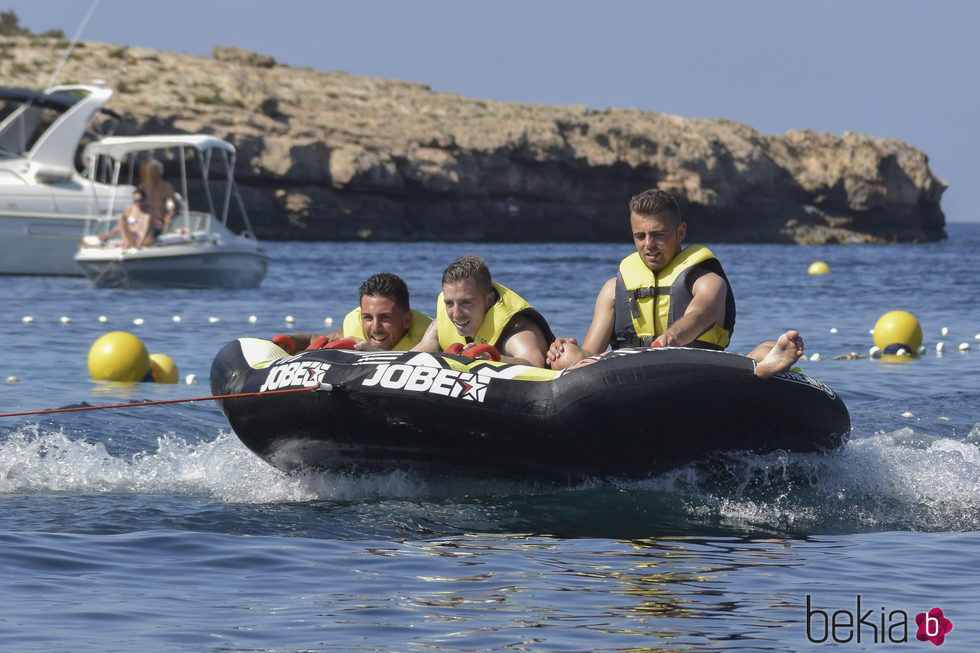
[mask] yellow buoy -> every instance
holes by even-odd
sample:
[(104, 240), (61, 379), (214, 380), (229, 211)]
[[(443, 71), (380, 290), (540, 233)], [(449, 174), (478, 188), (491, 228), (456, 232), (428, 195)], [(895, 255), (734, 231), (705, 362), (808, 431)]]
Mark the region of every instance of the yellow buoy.
[(818, 261), (811, 263), (808, 269), (808, 274), (813, 275), (819, 275), (828, 274), (830, 271), (829, 266), (825, 262), (821, 261)]
[(159, 353), (149, 355), (153, 380), (158, 383), (177, 384), (179, 377), (178, 369), (175, 363), (169, 356)]
[(897, 310), (882, 315), (876, 323), (873, 332), (873, 339), (875, 346), (881, 348), (884, 354), (894, 354), (903, 349), (910, 354), (914, 355), (922, 343), (922, 329), (917, 319), (908, 312)]
[(127, 332), (115, 331), (103, 335), (94, 342), (88, 354), (88, 368), (92, 379), (114, 381), (131, 382), (144, 380), (150, 370), (150, 360), (147, 350), (139, 338)]

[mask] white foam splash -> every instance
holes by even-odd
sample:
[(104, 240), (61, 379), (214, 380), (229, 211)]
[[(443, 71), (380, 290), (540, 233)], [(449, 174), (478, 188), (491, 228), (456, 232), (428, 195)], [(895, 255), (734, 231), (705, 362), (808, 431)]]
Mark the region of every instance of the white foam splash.
[(843, 450), (829, 454), (775, 453), (763, 455), (741, 454), (728, 457), (721, 467), (689, 466), (637, 483), (635, 487), (683, 495), (693, 516), (718, 519), (727, 523), (779, 528), (797, 528), (821, 531), (898, 529), (907, 530), (975, 530), (980, 528), (980, 449), (972, 442), (915, 433), (910, 427), (853, 440)]
[(222, 432), (212, 440), (189, 442), (173, 434), (158, 437), (155, 448), (127, 455), (112, 454), (104, 443), (72, 438), (62, 431), (44, 431), (35, 425), (10, 434), (0, 445), (0, 495), (46, 493), (181, 493), (208, 497), (231, 503), (265, 503), (322, 500), (345, 500), (377, 496), (418, 496), (428, 492), (424, 482), (402, 472), (362, 477), (328, 473), (289, 475), (273, 468), (248, 451), (232, 433)]
[[(858, 438), (836, 453), (800, 453), (742, 454), (726, 457), (721, 465), (683, 467), (650, 479), (617, 484), (621, 487), (672, 494), (681, 500), (689, 517), (758, 529), (799, 529), (809, 532), (900, 529), (904, 530), (980, 530), (980, 424), (963, 440), (921, 434), (909, 428)], [(370, 498), (424, 498), (535, 493), (535, 489), (523, 484), (465, 479), (439, 479), (402, 472), (372, 475), (348, 475), (340, 473), (284, 474), (249, 452), (231, 432), (221, 431), (212, 439), (189, 441), (172, 433), (158, 437), (154, 446), (123, 448), (118, 441), (95, 442), (31, 425), (9, 434), (0, 444), (0, 495), (60, 493), (85, 494), (114, 493), (187, 494), (229, 503), (265, 503), (356, 500)], [(588, 490), (594, 484), (586, 484), (569, 491)]]

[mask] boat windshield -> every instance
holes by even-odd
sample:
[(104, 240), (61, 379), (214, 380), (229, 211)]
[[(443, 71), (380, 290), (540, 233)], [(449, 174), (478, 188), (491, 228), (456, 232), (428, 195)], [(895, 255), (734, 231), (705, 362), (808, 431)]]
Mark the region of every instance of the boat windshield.
[(51, 126), (65, 110), (34, 104), (28, 105), (22, 101), (0, 99), (0, 153), (9, 156), (21, 156), (32, 148), (37, 141)]
[[(79, 101), (79, 97), (70, 92), (42, 93), (25, 89), (0, 87), (0, 156), (5, 158), (22, 157), (32, 150), (39, 140), (56, 122), (64, 113)], [(102, 107), (97, 120), (92, 121), (80, 142), (75, 162), (76, 169), (80, 171), (85, 168), (79, 153), (84, 145), (112, 133), (122, 119), (118, 114)]]

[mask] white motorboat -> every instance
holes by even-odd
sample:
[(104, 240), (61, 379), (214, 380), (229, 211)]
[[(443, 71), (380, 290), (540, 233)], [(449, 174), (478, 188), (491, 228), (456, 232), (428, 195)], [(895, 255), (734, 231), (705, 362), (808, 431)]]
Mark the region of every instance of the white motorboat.
[[(268, 258), (253, 235), (245, 207), (234, 181), (235, 148), (227, 142), (208, 134), (108, 137), (86, 146), (83, 152), (89, 180), (96, 184), (100, 174), (109, 171), (111, 186), (129, 202), (133, 188), (132, 177), (150, 155), (167, 158), (169, 166), (180, 171), (179, 206), (171, 222), (150, 246), (125, 247), (121, 238), (105, 238), (117, 222), (117, 211), (109, 210), (92, 220), (74, 259), (96, 287), (254, 288), (260, 284), (267, 272)], [(234, 217), (239, 230), (234, 232), (228, 223)], [(189, 173), (189, 169), (199, 171), (198, 179)], [(128, 175), (125, 183), (120, 179), (125, 169)]]
[(40, 92), (0, 86), (0, 274), (55, 275), (81, 275), (81, 271), (73, 260), (73, 255), (84, 232), (87, 219), (105, 210), (119, 210), (127, 203), (127, 196), (118, 197), (119, 206), (110, 204), (114, 192), (107, 186), (84, 179), (75, 167), (75, 157), (81, 142), (100, 113), (118, 119), (117, 115), (104, 108), (113, 93), (109, 88), (93, 85), (61, 85)]

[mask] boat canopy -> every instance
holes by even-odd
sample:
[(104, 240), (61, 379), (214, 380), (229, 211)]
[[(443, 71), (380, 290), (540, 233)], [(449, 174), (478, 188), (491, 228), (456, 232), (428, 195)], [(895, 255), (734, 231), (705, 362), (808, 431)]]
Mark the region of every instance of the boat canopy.
[(83, 154), (86, 160), (99, 156), (106, 156), (117, 161), (121, 161), (134, 152), (146, 152), (150, 150), (160, 150), (172, 147), (191, 147), (202, 152), (208, 150), (222, 150), (230, 154), (235, 154), (235, 146), (214, 136), (209, 136), (205, 134), (164, 134), (157, 136), (109, 136), (99, 141), (86, 145)]
[(118, 161), (125, 159), (129, 154), (167, 148), (191, 147), (200, 151), (218, 149), (232, 155), (236, 153), (233, 145), (217, 137), (201, 134), (173, 134), (171, 135), (125, 136), (107, 137), (99, 141), (88, 144), (83, 151), (83, 156), (87, 160), (100, 156), (108, 157)]
[[(196, 152), (200, 160), (199, 172), (208, 213), (226, 226), (233, 197), (240, 209), (245, 229), (251, 235), (251, 226), (245, 207), (234, 180), (234, 169), (236, 158), (236, 149), (232, 144), (220, 138), (205, 134), (158, 134), (156, 135), (110, 136), (84, 146), (83, 153), (89, 179), (95, 181), (99, 175), (109, 173), (103, 165), (111, 160), (111, 182), (113, 197), (120, 188), (120, 174), (124, 165), (129, 164), (130, 183), (135, 167), (136, 155), (157, 150), (175, 150), (179, 152), (181, 205), (183, 218), (190, 230), (190, 219), (189, 215), (191, 200), (189, 192), (187, 162), (188, 149)], [(219, 204), (212, 195), (211, 178), (213, 158), (221, 158), (227, 182), (222, 191), (222, 200)], [(106, 213), (102, 222), (112, 220), (112, 213)]]

